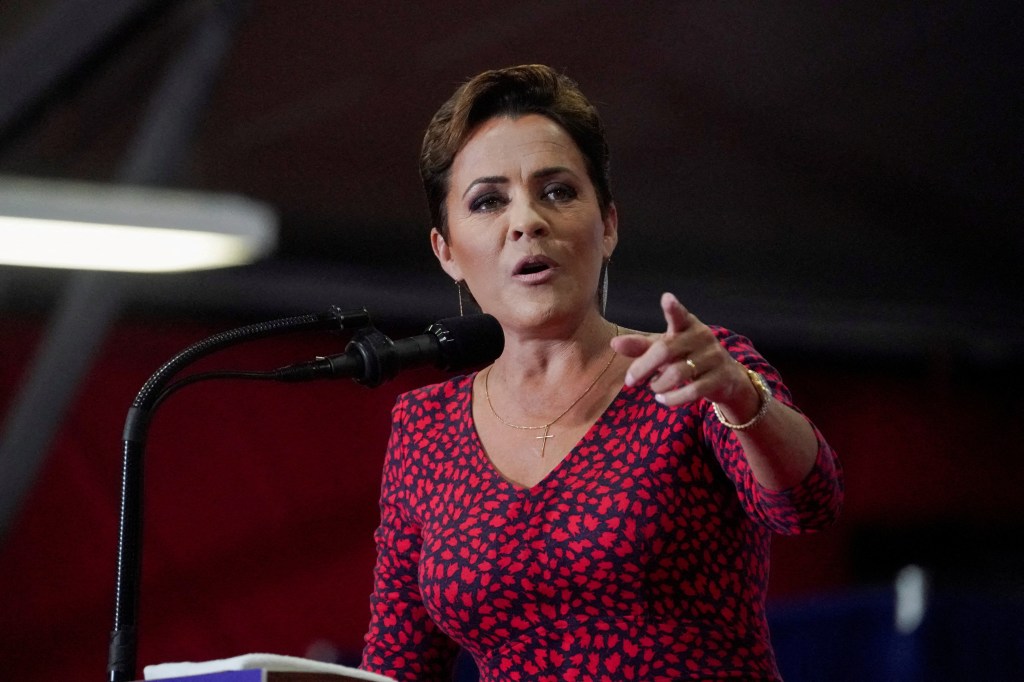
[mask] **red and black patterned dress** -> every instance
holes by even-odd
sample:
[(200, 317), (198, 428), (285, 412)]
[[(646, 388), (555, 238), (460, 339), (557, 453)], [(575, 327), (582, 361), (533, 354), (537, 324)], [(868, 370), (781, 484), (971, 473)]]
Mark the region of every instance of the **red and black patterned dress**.
[[(771, 532), (794, 534), (827, 526), (836, 518), (842, 499), (842, 476), (836, 456), (817, 431), (819, 449), (815, 467), (800, 485), (778, 493), (757, 484), (734, 434), (719, 423), (707, 402), (674, 407), (661, 406), (647, 387), (624, 387), (580, 442), (542, 482), (526, 490), (501, 477), (487, 458), (475, 429), (471, 408), (473, 376), (463, 376), (404, 394), (397, 400), (383, 476), (372, 613), (361, 667), (405, 681), (450, 680), (453, 657), (461, 645), (475, 657), (482, 682), (553, 681), (780, 680), (764, 618)], [(715, 328), (720, 340), (738, 361), (764, 375), (777, 399), (792, 404), (777, 372), (743, 338)]]

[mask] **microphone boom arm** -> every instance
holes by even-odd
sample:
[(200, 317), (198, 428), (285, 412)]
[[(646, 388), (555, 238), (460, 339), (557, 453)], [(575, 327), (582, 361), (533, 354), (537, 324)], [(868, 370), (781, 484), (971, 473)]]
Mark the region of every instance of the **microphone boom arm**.
[(152, 414), (165, 394), (163, 389), (171, 379), (192, 362), (225, 348), (247, 341), (295, 331), (359, 329), (370, 325), (370, 318), (366, 310), (344, 312), (333, 306), (328, 312), (263, 322), (214, 335), (185, 349), (157, 370), (142, 387), (129, 409), (124, 428), (121, 502), (120, 506), (114, 622), (110, 638), (107, 669), (109, 682), (127, 682), (136, 679), (138, 591), (141, 568), (141, 546), (143, 507), (142, 463), (148, 429)]

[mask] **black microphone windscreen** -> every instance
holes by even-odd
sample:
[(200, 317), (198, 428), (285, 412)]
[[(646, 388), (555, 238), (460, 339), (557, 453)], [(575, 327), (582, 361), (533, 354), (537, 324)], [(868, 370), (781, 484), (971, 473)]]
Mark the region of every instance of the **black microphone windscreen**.
[(493, 316), (486, 314), (470, 315), (443, 319), (429, 326), (426, 332), (435, 336), (440, 343), (441, 351), (438, 367), (447, 371), (456, 371), (485, 364), (491, 362), (501, 354), (504, 346), (504, 335), (499, 323)]

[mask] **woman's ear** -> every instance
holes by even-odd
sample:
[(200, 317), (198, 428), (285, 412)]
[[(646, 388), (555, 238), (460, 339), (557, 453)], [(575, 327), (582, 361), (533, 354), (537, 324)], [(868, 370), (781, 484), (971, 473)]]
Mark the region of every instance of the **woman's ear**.
[(603, 253), (605, 261), (610, 259), (616, 247), (618, 236), (618, 224), (617, 209), (614, 203), (610, 203), (603, 219), (604, 226), (603, 243)]
[(432, 228), (430, 235), (432, 249), (442, 268), (457, 282), (463, 279), (460, 269), (454, 258), (449, 245), (444, 237), (437, 228)]

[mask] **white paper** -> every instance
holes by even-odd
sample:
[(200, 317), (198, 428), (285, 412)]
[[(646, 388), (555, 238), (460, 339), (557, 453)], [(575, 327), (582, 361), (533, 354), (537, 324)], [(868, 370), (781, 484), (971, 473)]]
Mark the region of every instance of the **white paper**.
[(153, 680), (237, 670), (262, 669), (273, 672), (314, 672), (333, 673), (345, 678), (375, 682), (395, 682), (392, 678), (346, 666), (297, 657), (260, 653), (243, 655), (225, 659), (199, 662), (174, 662), (145, 666), (144, 671), (144, 680)]

